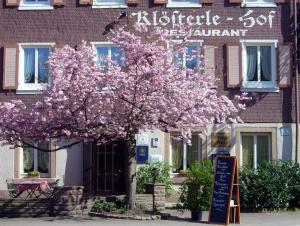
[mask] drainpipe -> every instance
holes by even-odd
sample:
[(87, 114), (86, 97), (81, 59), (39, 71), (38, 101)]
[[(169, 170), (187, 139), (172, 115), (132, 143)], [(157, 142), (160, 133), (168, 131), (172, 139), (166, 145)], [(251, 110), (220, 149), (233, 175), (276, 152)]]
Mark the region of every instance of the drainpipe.
[(295, 152), (295, 163), (298, 163), (298, 159), (299, 141), (299, 108), (298, 104), (299, 100), (299, 93), (298, 95), (299, 86), (298, 81), (299, 83), (298, 72), (298, 62), (297, 55), (298, 42), (297, 37), (298, 39), (297, 29), (298, 25), (297, 16), (298, 15), (297, 10), (297, 1), (299, 0), (295, 0), (293, 1), (294, 7), (293, 5), (294, 11), (294, 39), (295, 49), (294, 53), (295, 71), (295, 112), (296, 116), (295, 114), (296, 120), (295, 118), (296, 126), (296, 133)]

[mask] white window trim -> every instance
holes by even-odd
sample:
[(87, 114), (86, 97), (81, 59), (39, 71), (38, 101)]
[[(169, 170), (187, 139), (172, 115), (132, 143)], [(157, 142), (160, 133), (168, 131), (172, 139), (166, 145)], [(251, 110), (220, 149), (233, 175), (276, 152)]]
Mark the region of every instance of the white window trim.
[(25, 1), (24, 0), (20, 0), (20, 4), (19, 5), (18, 10), (52, 10), (55, 8), (51, 5), (51, 1), (49, 0), (47, 2), (41, 3), (25, 3)]
[[(242, 68), (243, 84), (241, 88), (241, 91), (250, 92), (279, 92), (279, 88), (277, 82), (277, 59), (276, 55), (278, 40), (271, 39), (273, 40), (240, 40), (242, 48)], [(271, 50), (271, 59), (272, 65), (271, 69), (272, 77), (272, 81), (268, 82), (267, 81), (251, 82), (247, 82), (246, 79), (246, 58), (247, 60), (246, 46), (260, 46), (262, 45), (267, 45), (272, 47)]]
[[(24, 173), (23, 156), (23, 148), (21, 148), (19, 149), (20, 161), (19, 163), (20, 167), (20, 175), (23, 177), (25, 177), (29, 174), (25, 172)], [(51, 174), (51, 156), (49, 151), (48, 153), (49, 157), (48, 172), (49, 173), (40, 173), (40, 177), (45, 178), (49, 178)], [(38, 158), (37, 149), (34, 149), (34, 171), (38, 171), (38, 169), (36, 165), (38, 162)]]
[(36, 48), (44, 48), (46, 47), (53, 48), (55, 44), (55, 43), (50, 42), (52, 43), (18, 43), (19, 49), (19, 57), (18, 86), (16, 92), (16, 94), (39, 94), (46, 88), (44, 87), (48, 84), (25, 84), (24, 81), (24, 48), (31, 48), (29, 47)]
[(104, 3), (97, 2), (97, 0), (93, 0), (92, 8), (128, 8), (127, 3), (127, 1), (125, 0), (124, 1), (123, 3), (114, 3), (113, 0), (112, 1), (111, 3), (106, 2)]
[(241, 7), (257, 7), (272, 8), (277, 7), (277, 5), (275, 1), (271, 2), (248, 2), (244, 0), (243, 2), (242, 0)]
[(200, 0), (199, 3), (183, 2), (182, 3), (178, 2), (174, 2), (171, 0), (169, 0), (166, 6), (168, 8), (198, 8), (202, 7), (202, 3), (201, 5)]
[[(119, 47), (119, 46), (111, 42), (90, 42), (90, 43), (96, 54), (95, 59), (96, 63), (98, 61), (98, 57), (97, 48), (100, 47)], [(108, 58), (111, 59), (111, 48), (108, 52)]]
[(257, 136), (263, 135), (268, 136), (268, 161), (271, 161), (272, 157), (272, 150), (271, 152), (272, 144), (272, 134), (268, 133), (247, 133), (242, 132), (241, 134), (240, 132), (240, 142), (241, 140), (240, 147), (241, 152), (240, 155), (240, 166), (243, 166), (243, 151), (242, 136), (253, 136), (253, 142), (254, 147), (253, 156), (253, 168), (256, 169), (257, 169)]

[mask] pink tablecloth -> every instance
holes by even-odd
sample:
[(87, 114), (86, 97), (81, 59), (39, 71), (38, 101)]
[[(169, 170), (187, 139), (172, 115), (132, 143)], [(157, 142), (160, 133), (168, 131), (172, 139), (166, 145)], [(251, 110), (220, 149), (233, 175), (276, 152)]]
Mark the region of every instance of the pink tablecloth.
[(49, 189), (50, 188), (48, 182), (46, 181), (25, 181), (15, 184), (17, 190), (20, 192), (28, 190), (38, 190), (45, 191)]

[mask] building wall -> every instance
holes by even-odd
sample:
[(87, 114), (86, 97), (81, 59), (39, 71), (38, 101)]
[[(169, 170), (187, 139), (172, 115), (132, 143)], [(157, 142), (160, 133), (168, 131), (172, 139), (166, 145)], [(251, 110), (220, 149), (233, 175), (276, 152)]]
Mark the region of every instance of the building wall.
[[(241, 39), (273, 39), (278, 40), (278, 49), (284, 44), (292, 43), (290, 19), (291, 10), (289, 4), (280, 4), (275, 8), (241, 8), (239, 4), (229, 4), (227, 0), (216, 0), (210, 5), (204, 5), (200, 8), (185, 8), (175, 9), (167, 8), (163, 5), (154, 5), (152, 1), (143, 0), (135, 6), (130, 6), (126, 9), (94, 9), (90, 6), (80, 6), (77, 0), (66, 0), (66, 5), (50, 10), (42, 10), (20, 11), (15, 7), (6, 7), (4, 0), (0, 0), (0, 102), (16, 99), (22, 99), (27, 103), (34, 102), (39, 99), (39, 95), (16, 95), (14, 90), (3, 90), (3, 47), (8, 44), (16, 43), (43, 42), (54, 42), (58, 44), (68, 44), (72, 46), (78, 45), (83, 40), (89, 42), (106, 41), (109, 33), (109, 29), (119, 25), (130, 24), (138, 20), (138, 13), (148, 14), (149, 23), (154, 24), (153, 15), (157, 15), (157, 20), (164, 21), (162, 12), (166, 12), (170, 17), (176, 12), (186, 16), (211, 15), (198, 29), (248, 29), (245, 37), (214, 37), (194, 37), (203, 41), (203, 45), (211, 45), (216, 47), (216, 78), (219, 79), (216, 84), (220, 93), (230, 96), (240, 93), (239, 88), (228, 88), (227, 83), (226, 48), (226, 43), (239, 44)], [(274, 131), (275, 140), (276, 158), (293, 159), (295, 126), (291, 124), (294, 120), (294, 92), (293, 87), (282, 89), (278, 92), (251, 92), (252, 100), (247, 106), (247, 110), (240, 114), (245, 123), (242, 125), (235, 125), (232, 131), (232, 143), (230, 150), (232, 154), (237, 154), (238, 146), (237, 130), (243, 131), (243, 128), (255, 128), (259, 131), (266, 129)], [(82, 147), (79, 145), (70, 149), (58, 151), (55, 158), (56, 160), (55, 173), (61, 185), (82, 185)], [(150, 155), (161, 155), (162, 160), (170, 162), (170, 135), (156, 130), (152, 132), (147, 132)], [(5, 147), (0, 147), (0, 190), (5, 189), (5, 178), (14, 178), (14, 152)], [(210, 132), (208, 132), (207, 137), (202, 146), (202, 155), (209, 156), (217, 151), (211, 148), (210, 141)], [(280, 130), (283, 124), (292, 128), (291, 136), (280, 136)], [(160, 143), (157, 147), (151, 147), (151, 138), (158, 138)], [(212, 25), (212, 16), (220, 16), (220, 24)], [(129, 17), (118, 20), (122, 11), (128, 11)], [(254, 19), (256, 21), (252, 28), (247, 28), (247, 23)], [(244, 18), (249, 14), (251, 19), (240, 21), (239, 18)], [(263, 18), (267, 17), (268, 21), (261, 26)], [(171, 25), (167, 25), (166, 28), (171, 29)], [(234, 20), (227, 20), (230, 16)], [(274, 15), (271, 20), (269, 15)], [(147, 22), (143, 18), (141, 22)]]
[(82, 186), (83, 184), (83, 149), (82, 144), (78, 144), (66, 149), (64, 149), (57, 151), (56, 156), (56, 178), (59, 179), (59, 185), (62, 186), (76, 186), (74, 185)]
[[(199, 130), (199, 132), (205, 133), (205, 139), (202, 139), (202, 146), (201, 155), (202, 159), (211, 158), (215, 154), (222, 152), (229, 152), (233, 156), (238, 156), (238, 162), (240, 158), (241, 146), (241, 133), (267, 133), (271, 134), (271, 145), (272, 159), (275, 160), (281, 159), (284, 160), (295, 160), (295, 124), (289, 123), (243, 123), (241, 124), (235, 124), (232, 126), (218, 125), (214, 125), (208, 126), (207, 130)], [(170, 141), (170, 134), (164, 133), (164, 136), (160, 135), (164, 132), (159, 131), (146, 131), (142, 133), (148, 134), (149, 137), (159, 137), (160, 147), (156, 148), (151, 148), (150, 139), (148, 144), (149, 148), (149, 156), (153, 154), (157, 154), (162, 156), (163, 160), (171, 164), (172, 164)], [(212, 133), (216, 133), (217, 132), (224, 132), (229, 133), (231, 138), (230, 146), (225, 148), (220, 148), (212, 147), (211, 137)]]
[(0, 155), (0, 197), (1, 195), (1, 190), (5, 190), (7, 189), (6, 184), (6, 179), (10, 179), (13, 178), (14, 174), (14, 163), (13, 161), (14, 157), (14, 153), (13, 149), (10, 149), (9, 146), (1, 146)]
[[(230, 4), (225, 0), (216, 0), (212, 5), (204, 5), (200, 8), (167, 8), (163, 5), (154, 5), (152, 1), (143, 0), (135, 6), (130, 6), (126, 9), (96, 9), (89, 6), (78, 5), (78, 1), (72, 0), (67, 0), (65, 6), (60, 7), (56, 7), (52, 10), (43, 10), (21, 11), (14, 7), (6, 7), (2, 0), (0, 0), (0, 5), (5, 7), (0, 7), (0, 32), (1, 36), (0, 43), (0, 71), (3, 71), (2, 56), (3, 58), (3, 46), (9, 43), (40, 42), (55, 42), (59, 44), (69, 44), (73, 46), (79, 44), (83, 39), (88, 42), (97, 41), (106, 41), (110, 28), (128, 23), (131, 24), (137, 21), (145, 22), (145, 19), (138, 20), (138, 13), (148, 13), (147, 17), (151, 24), (155, 24), (152, 15), (156, 15), (158, 21), (164, 21), (162, 11), (166, 13), (171, 18), (174, 13), (189, 16), (210, 15), (209, 19), (200, 26), (199, 29), (244, 29), (248, 30), (245, 37), (229, 37), (225, 36), (221, 37), (202, 37), (196, 36), (195, 39), (200, 39), (204, 41), (203, 43), (217, 47), (216, 56), (216, 77), (219, 79), (217, 83), (218, 88), (221, 92), (231, 96), (239, 92), (239, 89), (227, 88), (227, 69), (225, 64), (226, 58), (225, 44), (230, 43), (239, 44), (241, 39), (273, 39), (278, 40), (278, 47), (291, 42), (292, 38), (290, 34), (290, 9), (289, 4), (280, 4), (275, 8), (242, 8), (237, 4)], [(245, 122), (274, 122), (279, 123), (283, 122), (288, 123), (292, 122), (294, 118), (293, 111), (293, 103), (292, 88), (286, 88), (277, 93), (251, 93), (253, 100), (249, 103), (247, 111), (244, 111), (241, 115)], [(33, 97), (29, 95), (14, 95), (14, 92), (9, 92), (2, 90), (2, 84), (0, 83), (0, 101), (21, 98), (28, 102), (34, 101), (37, 97)], [(121, 12), (127, 10), (130, 17), (117, 20)], [(220, 24), (216, 25), (212, 24), (212, 20), (213, 16), (219, 16)], [(248, 27), (252, 20), (256, 21), (254, 25), (250, 28)], [(171, 29), (171, 25), (165, 25), (166, 28)], [(229, 17), (233, 17), (231, 21), (226, 20)], [(0, 82), (2, 80), (0, 72)], [(244, 17), (243, 21), (239, 20)]]

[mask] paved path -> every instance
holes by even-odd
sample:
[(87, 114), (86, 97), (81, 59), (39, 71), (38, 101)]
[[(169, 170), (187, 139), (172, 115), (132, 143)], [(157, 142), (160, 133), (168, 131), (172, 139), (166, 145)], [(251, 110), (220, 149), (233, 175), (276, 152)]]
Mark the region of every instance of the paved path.
[[(205, 222), (201, 223), (193, 222), (189, 220), (189, 213), (185, 213), (184, 215), (178, 215), (175, 211), (174, 214), (171, 210), (172, 215), (177, 215), (177, 217), (173, 217), (169, 220), (149, 221), (120, 220), (112, 219), (105, 219), (101, 218), (84, 216), (80, 217), (61, 217), (51, 218), (47, 217), (41, 218), (0, 218), (0, 226), (52, 226), (56, 225), (71, 226), (83, 225), (96, 226), (111, 226), (109, 225), (118, 226), (139, 226), (143, 225), (148, 226), (155, 226), (159, 225), (174, 226), (197, 225), (209, 225)], [(266, 213), (242, 213), (241, 218), (241, 226), (300, 226), (300, 211), (295, 212)], [(207, 213), (204, 214), (204, 220), (208, 219), (207, 218)]]

